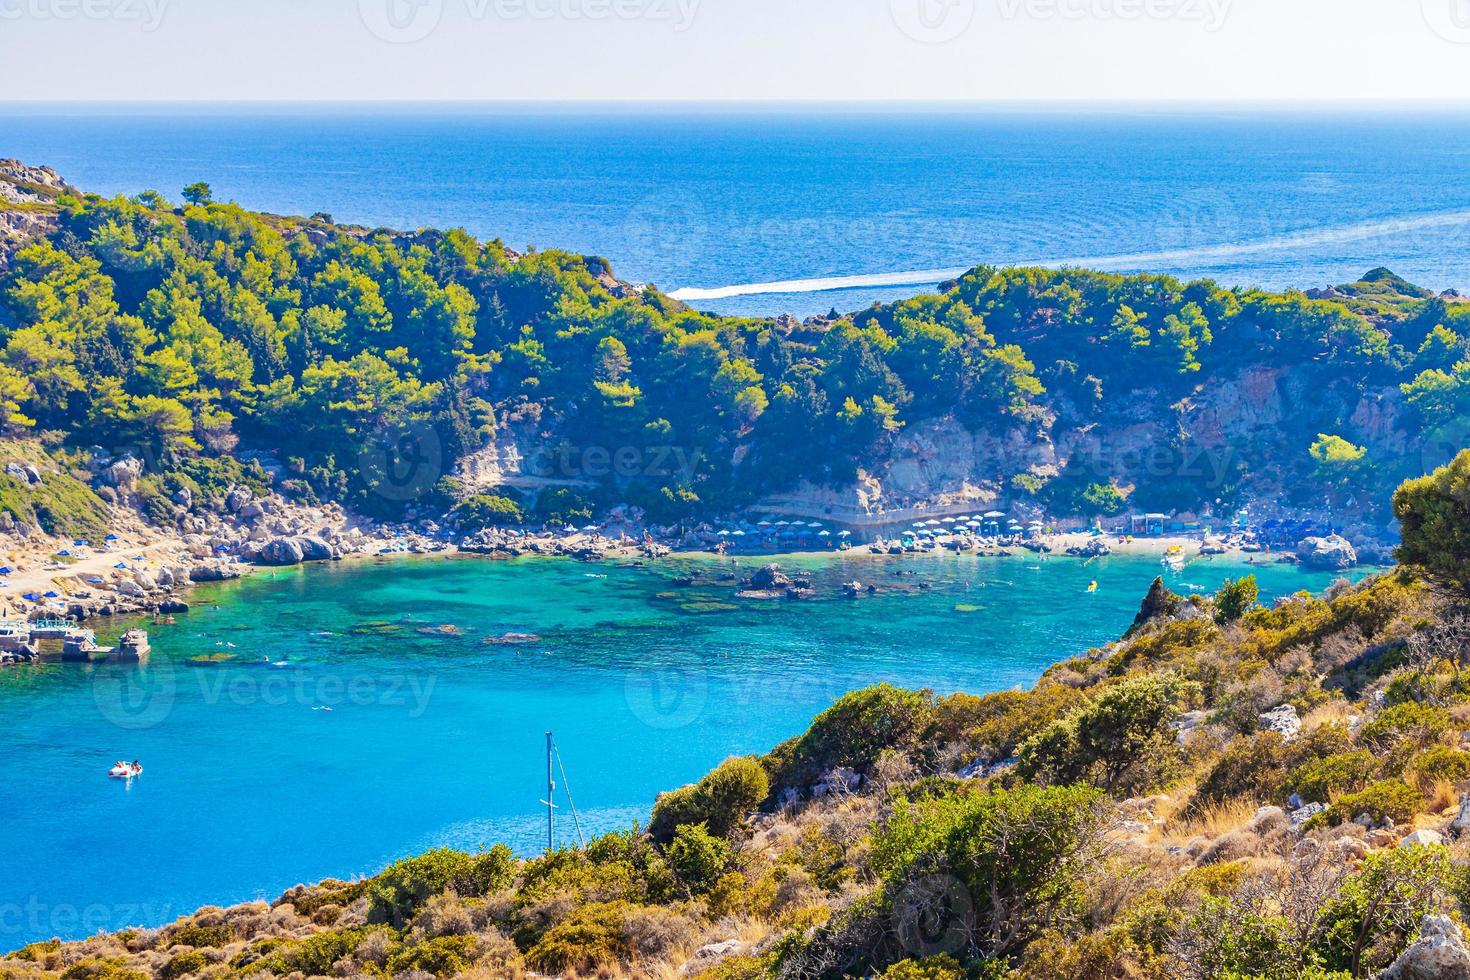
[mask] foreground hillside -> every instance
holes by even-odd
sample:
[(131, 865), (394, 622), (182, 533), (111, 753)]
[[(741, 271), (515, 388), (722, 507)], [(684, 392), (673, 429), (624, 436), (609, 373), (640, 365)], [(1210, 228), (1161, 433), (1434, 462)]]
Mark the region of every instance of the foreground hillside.
[[(1440, 463), (1459, 445), (1470, 382), (1470, 309), (1377, 270), (1361, 282), (1310, 297), (1179, 282), (1168, 277), (980, 267), (932, 295), (806, 322), (703, 315), (650, 288), (619, 283), (604, 260), (553, 251), (526, 254), (455, 231), (400, 232), (249, 212), (192, 185), (178, 205), (153, 192), (107, 200), (70, 187), (52, 171), (0, 162), (0, 431), (39, 434), (63, 468), (93, 472), (132, 455), (158, 490), (145, 512), (156, 524), (187, 520), (188, 510), (269, 474), (278, 489), (309, 504), (331, 500), (375, 517), (448, 510), (479, 494), (475, 512), (492, 520), (576, 519), (629, 503), (659, 523), (764, 505), (857, 523), (903, 518), (919, 508), (1002, 506), (1067, 518), (1157, 510), (1188, 516), (1253, 504), (1255, 514), (1309, 513), (1380, 535), (1390, 523), (1384, 502), (1395, 483)], [(82, 528), (65, 507), (54, 528)]]
[(1470, 451), (1450, 468), (1405, 486), (1395, 498), (1407, 566), (1366, 582), (1259, 608), (1253, 580), (1229, 583), (1214, 597), (1179, 598), (1156, 582), (1125, 639), (1052, 667), (1031, 691), (942, 697), (880, 685), (842, 697), (803, 734), (760, 757), (729, 759), (698, 783), (659, 797), (650, 825), (521, 862), (502, 847), (477, 855), (440, 850), (397, 863), (373, 879), (297, 887), (273, 902), (205, 909), (165, 927), (28, 947), (0, 961), (0, 976), (41, 980), (180, 980), (185, 977), (699, 977), (713, 979), (883, 977), (895, 980), (990, 978), (1465, 978), (1470, 961), (1458, 924), (1470, 910), (1470, 867), (1460, 834), (1470, 826), (1470, 692), (1463, 672), (1470, 645), (1464, 590), (1470, 579)]

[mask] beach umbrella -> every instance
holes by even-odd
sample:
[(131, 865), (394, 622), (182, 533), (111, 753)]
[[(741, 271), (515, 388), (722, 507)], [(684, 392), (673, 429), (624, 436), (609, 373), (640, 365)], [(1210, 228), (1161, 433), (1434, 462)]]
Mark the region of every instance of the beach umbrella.
[(0, 567), (0, 574), (7, 575), (13, 573), (13, 569), (9, 566)]
[(825, 530), (821, 530), (818, 535), (820, 537), (830, 537), (832, 532)]
[(38, 601), (42, 598), (40, 595), (33, 593), (26, 593), (21, 597), (25, 600), (34, 602)]
[(992, 519), (1002, 518), (1006, 516), (1004, 512), (996, 511), (986, 512), (984, 517)]
[(807, 525), (812, 528), (819, 529), (823, 527), (822, 523), (813, 521)]
[(80, 547), (84, 547), (89, 546), (90, 542), (86, 540), (80, 539), (74, 541), (74, 546)]
[(775, 522), (775, 526), (782, 527), (788, 526), (789, 522), (785, 520), (780, 520)]
[(118, 535), (114, 534), (108, 534), (104, 540), (110, 541), (114, 541), (119, 540)]
[(97, 585), (104, 584), (104, 580), (99, 577), (92, 577), (85, 580), (90, 584)]
[(730, 536), (731, 532), (727, 529), (723, 529), (718, 532), (718, 536), (726, 537)]
[(922, 521), (912, 524), (912, 528), (922, 528), (926, 526), (926, 523)]
[(757, 523), (756, 527), (768, 527), (772, 526), (770, 521), (764, 520)]
[(850, 537), (852, 532), (844, 530), (838, 533), (840, 537)]
[(943, 523), (947, 524), (951, 524), (956, 523), (957, 519), (952, 516), (948, 516), (943, 519)]
[(733, 532), (733, 536), (746, 536), (747, 531), (741, 530), (737, 530)]
[(57, 553), (57, 557), (71, 557), (70, 551), (66, 550), (62, 550)]
[(118, 562), (114, 567), (116, 569), (127, 569), (127, 564), (122, 562)]
[(49, 591), (43, 594), (45, 598), (60, 598), (60, 594), (54, 591)]

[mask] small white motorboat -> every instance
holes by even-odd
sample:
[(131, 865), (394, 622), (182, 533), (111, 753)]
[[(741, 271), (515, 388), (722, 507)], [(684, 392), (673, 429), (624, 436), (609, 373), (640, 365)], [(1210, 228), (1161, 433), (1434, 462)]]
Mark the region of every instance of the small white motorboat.
[(120, 761), (114, 765), (107, 775), (112, 778), (130, 779), (141, 775), (143, 768), (140, 764), (122, 762)]

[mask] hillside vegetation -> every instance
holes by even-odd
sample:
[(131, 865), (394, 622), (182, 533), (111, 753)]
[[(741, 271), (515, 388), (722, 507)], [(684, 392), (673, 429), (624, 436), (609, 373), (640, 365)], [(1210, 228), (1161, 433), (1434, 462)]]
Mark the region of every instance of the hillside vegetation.
[[(1448, 459), (1470, 402), (1470, 308), (1431, 295), (1381, 269), (1324, 299), (1147, 276), (981, 266), (936, 293), (854, 313), (802, 322), (703, 315), (649, 288), (620, 284), (604, 259), (551, 251), (526, 254), (452, 230), (400, 233), (249, 212), (193, 184), (179, 206), (152, 192), (112, 199), (10, 179), (41, 203), (0, 203), (0, 212), (43, 209), (47, 225), (32, 243), (11, 250), (0, 283), (0, 430), (55, 433), (64, 446), (140, 457), (153, 475), (228, 476), (230, 470), (197, 463), (253, 451), (271, 452), (286, 468), (285, 492), (391, 516), (414, 504), (446, 508), (482, 486), (454, 477), (457, 462), (482, 448), (514, 444), (535, 465), (508, 478), (508, 504), (542, 517), (633, 503), (661, 521), (736, 509), (805, 484), (846, 492), (901, 455), (926, 476), (907, 490), (891, 479), (881, 503), (970, 484), (1004, 502), (1038, 503), (1056, 514), (1113, 514), (1125, 508), (1192, 511), (1253, 501), (1320, 512), (1327, 506), (1381, 530), (1391, 487)], [(974, 437), (955, 462), (932, 448), (955, 430)]]
[[(843, 696), (802, 734), (760, 757), (729, 759), (696, 784), (659, 797), (649, 827), (605, 836), (586, 846), (517, 861), (502, 846), (477, 856), (442, 850), (399, 862), (372, 879), (295, 888), (275, 902), (206, 909), (160, 929), (131, 931), (72, 944), (38, 943), (0, 961), (0, 975), (35, 980), (125, 980), (256, 977), (682, 977), (727, 980), (864, 977), (910, 980), (977, 978), (1345, 978), (1378, 976), (1398, 960), (1394, 978), (1465, 977), (1470, 961), (1456, 925), (1469, 913), (1470, 758), (1470, 623), (1463, 575), (1470, 549), (1435, 537), (1435, 524), (1406, 519), (1403, 553), (1416, 562), (1362, 583), (1260, 607), (1252, 579), (1228, 583), (1214, 597), (1178, 597), (1156, 582), (1126, 639), (1053, 666), (1032, 690), (944, 697), (882, 685)], [(1469, 451), (1452, 466), (1404, 487), (1394, 499), (1398, 512), (1470, 522)]]

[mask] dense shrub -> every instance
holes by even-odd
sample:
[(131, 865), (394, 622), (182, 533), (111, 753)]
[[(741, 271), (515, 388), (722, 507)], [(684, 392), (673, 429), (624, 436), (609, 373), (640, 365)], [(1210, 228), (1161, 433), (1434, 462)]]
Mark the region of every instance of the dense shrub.
[(509, 885), (514, 862), (511, 853), (504, 844), (477, 856), (442, 848), (396, 862), (371, 881), (367, 889), (370, 919), (377, 922), (401, 922), (407, 919), (418, 905), (433, 895), (451, 889), (464, 896), (476, 896)]
[(456, 507), (454, 513), (464, 531), (473, 532), (487, 528), (519, 524), (524, 522), (525, 514), (520, 504), (504, 495), (480, 494), (471, 497)]
[(476, 937), (465, 935), (447, 935), (428, 939), (403, 949), (389, 958), (387, 964), (389, 975), (398, 976), (417, 970), (432, 974), (441, 978), (451, 977), (464, 971), (474, 960), (477, 950)]
[(677, 827), (672, 841), (666, 850), (669, 867), (691, 895), (701, 895), (712, 889), (731, 864), (732, 852), (726, 838), (712, 836), (702, 824), (684, 824)]
[(1170, 722), (1179, 714), (1181, 701), (1191, 695), (1193, 687), (1170, 673), (1129, 678), (1105, 690), (1094, 703), (1047, 727), (1020, 747), (1018, 772), (1024, 777), (1058, 785), (1086, 780), (1108, 790), (1145, 788), (1157, 781), (1179, 758)]
[(1267, 800), (1279, 797), (1286, 779), (1289, 756), (1286, 744), (1279, 733), (1263, 732), (1248, 736), (1239, 736), (1230, 743), (1199, 784), (1196, 797), (1202, 802), (1211, 803), (1242, 797), (1258, 800)]
[(897, 921), (912, 913), (917, 896), (937, 890), (946, 893), (957, 884), (975, 910), (963, 937), (969, 955), (1005, 957), (1019, 953), (1041, 930), (1075, 921), (1082, 911), (1082, 884), (1101, 845), (1105, 813), (1098, 791), (1086, 787), (1021, 788), (955, 796), (913, 804), (900, 802), (887, 824), (874, 837), (872, 862)]
[(736, 757), (726, 761), (695, 784), (659, 796), (655, 802), (648, 832), (660, 843), (672, 842), (677, 828), (682, 825), (703, 824), (710, 833), (727, 838), (743, 825), (744, 818), (769, 796), (770, 788), (768, 776), (759, 762), (749, 757)]
[(916, 748), (932, 717), (932, 697), (929, 693), (903, 690), (888, 684), (878, 684), (843, 696), (835, 704), (818, 715), (806, 733), (780, 746), (765, 760), (772, 773), (772, 790), (777, 792), (787, 787), (806, 788), (834, 768), (848, 767), (866, 775), (885, 749), (908, 753)]
[(1470, 753), (1445, 746), (1432, 746), (1414, 758), (1410, 767), (1411, 775), (1422, 788), (1438, 782), (1460, 783), (1470, 778)]
[(1404, 702), (1384, 709), (1359, 732), (1361, 742), (1380, 752), (1391, 751), (1400, 747), (1423, 748), (1439, 740), (1450, 731), (1452, 724), (1449, 714), (1445, 709), (1412, 702)]
[(1352, 820), (1362, 814), (1368, 814), (1376, 823), (1389, 819), (1399, 823), (1406, 822), (1412, 819), (1424, 802), (1422, 795), (1415, 789), (1400, 780), (1392, 779), (1373, 783), (1357, 792), (1341, 796), (1333, 803), (1326, 816), (1330, 823), (1340, 823)]
[(1397, 557), (1403, 563), (1422, 566), (1431, 573), (1463, 587), (1470, 583), (1470, 450), (1465, 450), (1445, 466), (1422, 478), (1408, 481), (1399, 488), (1393, 499), (1394, 512), (1400, 524), (1401, 543)]
[(960, 693), (940, 700), (934, 707), (933, 722), (936, 737), (945, 742), (963, 741), (973, 750), (993, 761), (1013, 756), (1017, 746), (1056, 720), (1082, 705), (1087, 697), (1082, 691), (1061, 684), (1043, 683), (1031, 691), (1002, 691), (978, 697)]
[(610, 967), (627, 958), (630, 948), (623, 931), (625, 914), (630, 907), (625, 901), (584, 905), (576, 909), (569, 918), (551, 928), (526, 954), (527, 963), (536, 970), (560, 973), (571, 972), (590, 972), (602, 967)]
[(1328, 802), (1338, 795), (1357, 792), (1372, 782), (1379, 773), (1380, 759), (1367, 750), (1333, 755), (1307, 763), (1292, 773), (1288, 782), (1289, 789), (1305, 801)]

